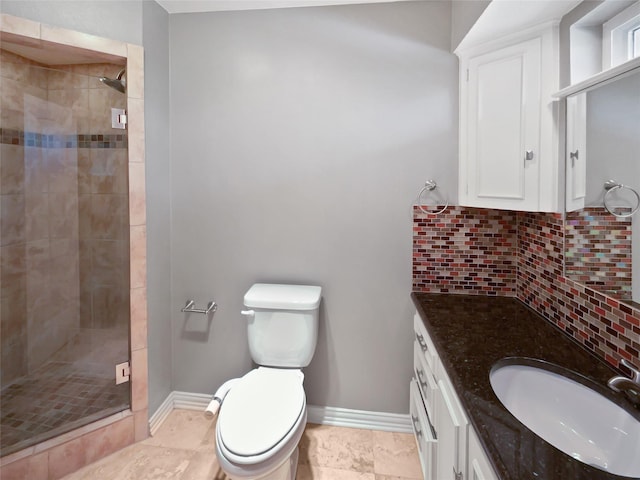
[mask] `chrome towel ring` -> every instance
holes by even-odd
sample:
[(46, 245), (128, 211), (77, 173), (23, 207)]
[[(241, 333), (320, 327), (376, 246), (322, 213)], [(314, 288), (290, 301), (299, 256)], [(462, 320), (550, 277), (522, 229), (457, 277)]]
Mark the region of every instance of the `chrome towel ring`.
[(433, 215), (438, 215), (445, 212), (449, 205), (448, 200), (445, 199), (445, 204), (443, 208), (437, 211), (433, 212), (426, 210), (423, 206), (422, 201), (422, 197), (425, 192), (429, 192), (435, 190), (437, 187), (437, 183), (433, 180), (427, 180), (423, 188), (419, 192), (417, 196), (416, 202), (418, 207), (423, 213)]
[[(609, 180), (605, 182), (604, 187), (606, 191), (604, 195), (603, 202), (605, 208), (608, 212), (616, 217), (621, 218), (625, 218), (633, 216), (637, 212), (640, 207), (640, 196), (636, 190), (629, 186), (620, 183), (613, 180)], [(607, 205), (607, 201), (611, 193), (617, 190), (621, 190), (622, 189), (627, 189), (631, 191), (634, 195), (636, 199), (636, 204), (634, 208), (628, 213), (620, 214), (615, 212)]]

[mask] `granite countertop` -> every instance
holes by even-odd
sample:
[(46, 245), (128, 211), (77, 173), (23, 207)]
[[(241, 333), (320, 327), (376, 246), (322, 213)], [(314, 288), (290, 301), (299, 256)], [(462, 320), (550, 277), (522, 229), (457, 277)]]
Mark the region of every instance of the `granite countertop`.
[[(626, 478), (607, 473), (571, 458), (537, 436), (508, 412), (495, 395), (489, 382), (489, 373), (495, 362), (506, 357), (525, 357), (543, 360), (576, 372), (600, 384), (607, 393), (606, 383), (609, 378), (619, 373), (585, 349), (539, 315), (514, 298), (445, 294), (412, 293), (412, 298), (471, 423), (474, 427), (496, 472), (502, 480), (609, 480)], [(622, 395), (611, 392), (612, 398), (618, 403), (625, 404), (640, 421), (640, 410), (634, 410)]]

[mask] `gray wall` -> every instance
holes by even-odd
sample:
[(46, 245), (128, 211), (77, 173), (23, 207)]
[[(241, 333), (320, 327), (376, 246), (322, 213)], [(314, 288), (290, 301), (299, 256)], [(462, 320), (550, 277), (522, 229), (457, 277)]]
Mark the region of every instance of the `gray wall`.
[[(559, 28), (559, 41), (560, 45), (559, 60), (559, 87), (563, 88), (573, 83), (571, 79), (571, 53), (577, 54), (578, 45), (571, 45), (571, 26), (578, 22), (601, 4), (603, 0), (585, 0), (579, 4), (572, 10), (562, 17)], [(589, 46), (594, 46), (591, 42)]]
[(0, 10), (4, 13), (29, 19), (51, 25), (117, 40), (142, 45), (142, 0), (118, 0), (100, 1), (78, 0), (71, 1), (55, 0), (32, 0), (28, 1), (20, 0), (1, 0)]
[(148, 327), (149, 393), (149, 413), (154, 413), (171, 391), (171, 316), (170, 213), (170, 148), (169, 133), (170, 129), (169, 90), (169, 14), (155, 2), (145, 1), (143, 5), (143, 42), (145, 50), (145, 99), (146, 163), (147, 233), (147, 263)]
[[(457, 199), (457, 60), (450, 52), (450, 2), (412, 2), (408, 3), (170, 15), (171, 73), (171, 234), (173, 345), (173, 390), (212, 393), (221, 383), (250, 369), (245, 322), (239, 313), (245, 291), (256, 281), (318, 284), (324, 287), (319, 342), (313, 362), (305, 371), (308, 403), (374, 411), (407, 413), (412, 359), (411, 249), (412, 227), (411, 204), (426, 179), (435, 178), (450, 201)], [(210, 323), (203, 315), (182, 316), (179, 309), (189, 297), (201, 308), (212, 298), (221, 305)]]

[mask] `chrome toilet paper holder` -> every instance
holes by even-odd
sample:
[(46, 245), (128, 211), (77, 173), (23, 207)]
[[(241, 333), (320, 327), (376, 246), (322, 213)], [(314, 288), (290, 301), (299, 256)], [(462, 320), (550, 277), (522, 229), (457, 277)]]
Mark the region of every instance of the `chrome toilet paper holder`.
[(181, 308), (181, 312), (188, 313), (198, 313), (207, 315), (217, 310), (217, 305), (215, 301), (209, 301), (206, 309), (199, 309), (195, 307), (195, 300), (187, 300), (185, 307)]

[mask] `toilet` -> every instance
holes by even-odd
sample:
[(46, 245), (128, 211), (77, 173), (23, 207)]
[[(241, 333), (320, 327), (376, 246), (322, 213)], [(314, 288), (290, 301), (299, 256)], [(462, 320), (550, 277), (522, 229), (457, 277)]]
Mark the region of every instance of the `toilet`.
[(247, 309), (241, 312), (248, 322), (248, 340), (251, 356), (258, 366), (239, 379), (232, 380), (233, 384), (221, 401), (216, 428), (216, 453), (220, 466), (230, 479), (294, 480), (298, 461), (298, 444), (305, 428), (307, 415), (306, 398), (303, 386), (304, 375), (300, 369), (310, 364), (317, 342), (319, 308), (321, 297), (321, 286), (269, 284), (258, 283), (253, 285), (244, 296), (244, 304)]

